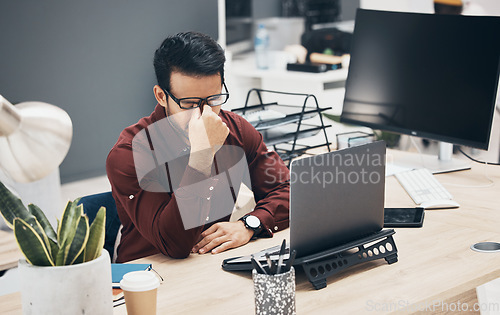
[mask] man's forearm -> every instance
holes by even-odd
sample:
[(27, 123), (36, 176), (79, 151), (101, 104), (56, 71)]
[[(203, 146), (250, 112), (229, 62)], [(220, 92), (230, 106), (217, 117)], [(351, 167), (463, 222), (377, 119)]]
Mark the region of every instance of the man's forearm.
[(212, 150), (210, 149), (205, 149), (207, 150), (203, 150), (195, 152), (191, 152), (189, 159), (188, 165), (192, 168), (202, 173), (207, 176), (211, 176), (211, 170), (214, 158), (214, 154)]

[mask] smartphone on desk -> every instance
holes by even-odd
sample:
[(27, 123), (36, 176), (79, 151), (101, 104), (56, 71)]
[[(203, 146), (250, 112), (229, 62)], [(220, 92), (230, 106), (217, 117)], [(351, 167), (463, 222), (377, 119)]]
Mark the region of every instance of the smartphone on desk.
[(424, 213), (425, 213), (423, 208), (384, 208), (384, 227), (423, 227)]

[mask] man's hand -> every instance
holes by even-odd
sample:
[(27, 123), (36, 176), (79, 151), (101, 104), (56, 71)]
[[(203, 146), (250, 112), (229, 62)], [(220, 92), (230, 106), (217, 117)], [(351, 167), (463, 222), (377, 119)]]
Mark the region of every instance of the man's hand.
[(220, 222), (213, 225), (200, 235), (201, 240), (193, 247), (192, 252), (196, 252), (203, 254), (210, 251), (214, 254), (222, 252), (229, 249), (241, 246), (249, 242), (254, 233), (252, 230), (246, 228), (242, 221), (238, 221), (236, 222)]
[(209, 175), (210, 173), (214, 155), (223, 144), (229, 133), (229, 129), (219, 116), (213, 112), (210, 106), (205, 105), (203, 109), (203, 114), (200, 114), (200, 110), (198, 108), (194, 109), (189, 124), (189, 139), (191, 147), (191, 153), (189, 161), (189, 166), (205, 174)]
[(194, 109), (189, 124), (189, 139), (192, 151), (198, 151), (210, 148), (214, 150), (214, 154), (223, 144), (229, 133), (229, 129), (219, 116), (214, 112), (210, 106), (206, 105), (203, 108), (203, 112), (200, 116), (200, 112), (198, 108)]

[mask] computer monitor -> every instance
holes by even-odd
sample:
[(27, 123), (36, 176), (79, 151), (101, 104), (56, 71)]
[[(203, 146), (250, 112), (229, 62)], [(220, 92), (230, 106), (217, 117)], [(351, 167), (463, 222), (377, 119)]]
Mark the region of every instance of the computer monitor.
[[(315, 30), (327, 28), (336, 28), (342, 31), (352, 33), (354, 26), (356, 11), (360, 6), (360, 0), (333, 0), (329, 1), (321, 0), (317, 0), (317, 4), (311, 1), (308, 1), (308, 5), (313, 9), (308, 12), (307, 11), (303, 13), (306, 19), (306, 30), (310, 29)], [(320, 16), (314, 15), (314, 6), (319, 7)]]
[[(351, 45), (351, 57), (341, 121), (404, 134), (487, 150), (489, 142), (495, 104), (500, 66), (500, 17), (478, 16), (458, 16), (379, 11), (358, 9), (356, 17), (355, 27)], [(423, 166), (436, 173), (465, 167), (453, 163), (462, 164), (451, 159), (451, 148), (438, 157), (423, 161)]]
[(227, 0), (223, 1), (219, 1), (219, 6), (224, 6), (224, 16), (218, 19), (224, 18), (224, 25), (219, 25), (219, 27), (225, 29), (219, 29), (219, 37), (221, 36), (220, 32), (224, 32), (225, 40), (224, 44), (225, 48), (235, 54), (250, 51), (253, 49), (254, 19), (252, 1), (246, 0)]

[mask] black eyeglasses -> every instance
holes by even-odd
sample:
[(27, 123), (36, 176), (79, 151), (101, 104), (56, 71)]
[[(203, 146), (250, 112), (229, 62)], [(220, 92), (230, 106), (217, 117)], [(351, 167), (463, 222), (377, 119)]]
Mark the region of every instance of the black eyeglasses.
[(223, 82), (223, 86), (226, 92), (226, 93), (217, 94), (206, 97), (207, 98), (191, 97), (183, 98), (179, 99), (172, 95), (169, 91), (162, 88), (162, 90), (174, 100), (178, 104), (180, 108), (185, 109), (191, 109), (199, 107), (205, 102), (208, 106), (219, 106), (227, 102), (229, 95), (226, 85)]

